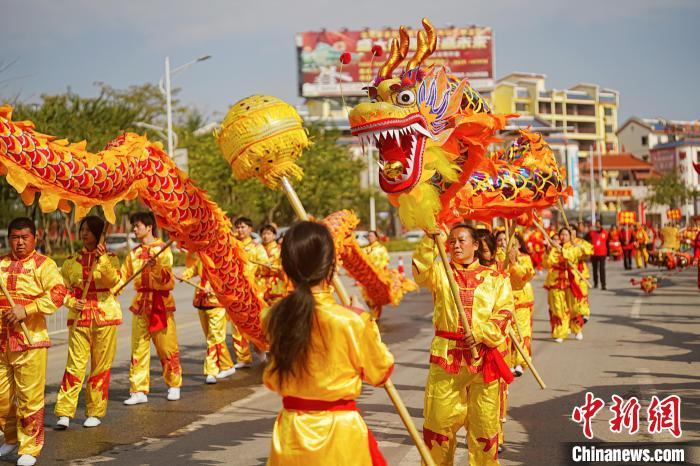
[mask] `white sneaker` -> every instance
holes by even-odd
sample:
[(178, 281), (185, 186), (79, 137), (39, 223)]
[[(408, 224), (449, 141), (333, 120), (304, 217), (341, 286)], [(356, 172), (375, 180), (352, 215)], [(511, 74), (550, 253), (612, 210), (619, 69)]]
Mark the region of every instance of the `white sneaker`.
[(582, 332), (578, 332), (575, 336), (576, 340), (583, 340), (583, 336)]
[(176, 401), (180, 399), (180, 388), (178, 387), (169, 387), (168, 389), (167, 400), (172, 401)]
[(514, 369), (514, 374), (517, 378), (518, 377), (522, 376), (524, 372), (522, 366), (520, 365), (516, 365)]
[(217, 382), (217, 377), (213, 375), (207, 375), (205, 380), (206, 384), (216, 384)]
[(90, 416), (92, 417), (89, 417), (84, 421), (83, 426), (87, 428), (96, 427), (100, 425), (101, 424), (101, 420), (99, 418)]
[(148, 399), (146, 394), (142, 392), (134, 392), (136, 393), (131, 393), (129, 398), (123, 402), (126, 405), (134, 405), (148, 402)]
[(6, 456), (7, 455), (14, 451), (18, 446), (17, 444), (11, 444), (3, 443), (0, 447), (0, 457)]
[(230, 368), (231, 369), (224, 370), (218, 373), (216, 377), (218, 379), (223, 379), (228, 377), (231, 375), (235, 374), (236, 370), (235, 366)]
[(235, 369), (241, 369), (250, 368), (253, 366), (252, 362), (236, 362), (234, 366)]
[(65, 416), (60, 416), (56, 424), (55, 428), (59, 430), (64, 430), (68, 428), (69, 426), (70, 421), (69, 417)]
[(563, 339), (561, 338), (556, 338), (554, 341), (558, 343), (562, 343), (563, 341)]
[(29, 455), (24, 454), (19, 457), (16, 464), (19, 466), (31, 466), (35, 465), (37, 460), (36, 457)]

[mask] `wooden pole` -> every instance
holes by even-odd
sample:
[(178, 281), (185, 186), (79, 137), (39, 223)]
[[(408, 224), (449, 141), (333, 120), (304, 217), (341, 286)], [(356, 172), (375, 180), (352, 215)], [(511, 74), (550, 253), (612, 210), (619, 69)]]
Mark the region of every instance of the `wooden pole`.
[[(453, 300), (455, 301), (460, 318), (462, 322), (462, 326), (467, 337), (471, 337), (472, 333), (469, 324), (459, 293), (459, 289), (450, 266), (442, 237), (438, 234), (433, 236), (433, 238), (438, 247), (441, 260), (446, 273), (452, 294)], [(479, 356), (475, 346), (471, 346), (470, 350), (473, 359), (477, 360)]]
[[(146, 264), (140, 268), (130, 277), (126, 281), (126, 282), (122, 285), (115, 291), (115, 295), (117, 295), (132, 281), (138, 276), (140, 275), (143, 270), (146, 266)], [(149, 261), (156, 258), (173, 244), (175, 241), (173, 238), (166, 243), (162, 249), (151, 258), (150, 257)]]
[(509, 329), (509, 334), (517, 350), (523, 358), (530, 369), (537, 382), (542, 389), (546, 389), (546, 386), (528, 355), (517, 339), (515, 334), (512, 329)]
[[(389, 379), (385, 382), (384, 387), (390, 399), (394, 405), (403, 423), (408, 431), (410, 436), (418, 449), (424, 463), (430, 466), (436, 466), (421, 436), (418, 432), (409, 414), (392, 381)], [(282, 184), (283, 190), (287, 196), (290, 203), (298, 218), (303, 221), (308, 221), (309, 217), (302, 204), (296, 192), (287, 177), (282, 177)], [(336, 273), (333, 277), (333, 285), (341, 303), (346, 306), (350, 306), (350, 299), (344, 287)]]
[(200, 285), (197, 284), (181, 276), (176, 275), (175, 278), (181, 282), (183, 282), (203, 292), (212, 294), (215, 293), (211, 290), (208, 290)]
[[(6, 287), (4, 282), (0, 281), (0, 286), (4, 295), (6, 298), (11, 309), (13, 309), (15, 305), (14, 301)], [(19, 322), (21, 329), (25, 336), (29, 345), (32, 345), (33, 343), (26, 325), (23, 321)]]

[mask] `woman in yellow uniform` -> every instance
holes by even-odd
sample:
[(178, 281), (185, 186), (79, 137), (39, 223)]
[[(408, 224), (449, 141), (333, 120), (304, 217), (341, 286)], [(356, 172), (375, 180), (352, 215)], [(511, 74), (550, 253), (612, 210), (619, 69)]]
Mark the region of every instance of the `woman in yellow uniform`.
[[(122, 309), (111, 289), (119, 283), (121, 277), (119, 259), (113, 254), (107, 253), (104, 244), (98, 243), (105, 227), (105, 221), (96, 216), (88, 216), (81, 221), (79, 231), (83, 246), (82, 250), (66, 259), (61, 268), (61, 273), (70, 293), (65, 305), (69, 309), (68, 320), (68, 356), (66, 368), (58, 394), (54, 412), (59, 419), (56, 424), (57, 429), (69, 428), (69, 419), (74, 417), (87, 366), (90, 361), (90, 375), (87, 382), (86, 419), (82, 426), (94, 427), (99, 425), (107, 410), (110, 373), (116, 350), (116, 327), (122, 323)], [(83, 289), (89, 285), (86, 295)], [(88, 274), (94, 269), (92, 276)]]
[[(458, 314), (444, 267), (438, 260), (438, 251), (430, 232), (419, 245), (413, 256), (414, 277), (419, 285), (429, 288), (433, 295), (435, 336), (431, 344), (430, 366), (425, 392), (423, 437), (436, 464), (452, 464), (457, 441), (456, 434), (463, 427), (467, 428), (467, 440), (470, 466), (498, 465), (499, 411), (499, 381), (503, 378), (508, 384), (514, 378), (503, 358), (509, 353), (506, 338), (507, 328), (512, 322), (514, 307), (510, 283), (498, 271), (480, 264), (477, 259), (480, 246), (473, 228), (465, 224), (458, 224), (449, 233), (448, 244), (451, 255), (450, 265), (460, 290), (460, 296), (473, 334), (468, 338)], [(480, 357), (473, 361), (470, 349), (475, 345)]]
[[(533, 263), (527, 251), (526, 243), (519, 233), (514, 236), (516, 242), (512, 245), (506, 273), (508, 274), (513, 292), (515, 305), (515, 329), (519, 336), (521, 341), (529, 356), (532, 357), (532, 350), (531, 346), (534, 305), (534, 291), (530, 282), (535, 274)], [(513, 347), (511, 351), (514, 375), (518, 377), (522, 375), (525, 362), (519, 352)]]
[(544, 264), (548, 271), (544, 286), (548, 291), (548, 299), (552, 339), (561, 344), (571, 332), (576, 333), (580, 332), (581, 328), (576, 321), (575, 316), (576, 299), (581, 299), (583, 295), (576, 279), (574, 269), (578, 267), (578, 263), (584, 252), (571, 242), (571, 232), (566, 228), (562, 228), (557, 235), (552, 237), (555, 246), (550, 248), (544, 258)]
[(287, 280), (281, 265), (281, 249), (276, 239), (277, 231), (274, 225), (268, 224), (261, 228), (260, 233), (262, 241), (262, 245), (267, 254), (267, 260), (264, 267), (258, 267), (257, 272), (261, 277), (265, 279), (266, 289), (264, 298), (267, 303), (273, 303), (288, 294), (289, 288)]
[(228, 348), (226, 344), (226, 332), (227, 316), (226, 311), (214, 294), (210, 284), (205, 275), (202, 263), (197, 253), (188, 256), (188, 266), (182, 274), (184, 281), (196, 276), (200, 277), (199, 288), (195, 290), (193, 304), (198, 310), (200, 321), (207, 343), (207, 350), (203, 366), (206, 384), (215, 384), (219, 380), (234, 374), (236, 370)]
[(381, 340), (377, 326), (368, 313), (338, 305), (334, 301), (330, 285), (335, 269), (335, 255), (332, 237), (325, 226), (311, 222), (300, 222), (287, 231), (281, 253), (284, 270), (295, 286), (294, 292), (279, 301), (264, 318), (270, 344), (270, 361), (263, 375), (265, 386), (283, 396), (283, 407), (274, 424), (268, 465), (375, 465), (386, 464), (371, 433), (365, 424), (355, 404), (355, 399), (360, 395), (363, 381), (379, 387), (388, 379), (393, 367), (393, 357)]
[(589, 291), (590, 270), (588, 266), (588, 259), (593, 255), (594, 251), (593, 245), (586, 240), (578, 236), (578, 230), (572, 226), (572, 243), (579, 248), (581, 252), (576, 269), (579, 273), (574, 273), (574, 278), (581, 293), (581, 297), (574, 297), (575, 301), (573, 316), (579, 331), (574, 332), (577, 340), (583, 340), (583, 328), (590, 318)]

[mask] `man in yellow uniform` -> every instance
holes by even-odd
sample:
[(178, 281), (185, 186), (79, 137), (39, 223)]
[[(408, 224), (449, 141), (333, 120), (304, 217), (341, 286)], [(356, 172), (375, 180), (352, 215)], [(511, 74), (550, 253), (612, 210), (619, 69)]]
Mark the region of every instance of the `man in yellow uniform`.
[(235, 373), (234, 365), (228, 348), (226, 344), (226, 311), (214, 294), (210, 284), (205, 275), (199, 255), (194, 254), (189, 265), (182, 274), (183, 279), (188, 280), (195, 276), (200, 276), (200, 288), (196, 289), (193, 304), (199, 311), (200, 322), (206, 338), (207, 348), (203, 369), (207, 384), (215, 384), (220, 379), (225, 378)]
[(273, 303), (288, 294), (289, 290), (289, 284), (282, 268), (281, 259), (281, 249), (277, 241), (277, 231), (275, 226), (271, 224), (266, 224), (260, 231), (263, 246), (266, 252), (268, 258), (265, 267), (258, 267), (257, 272), (261, 277), (265, 279), (265, 285), (266, 289), (264, 298), (267, 303)]
[(135, 213), (130, 219), (135, 235), (141, 244), (129, 253), (122, 268), (122, 279), (126, 280), (143, 267), (142, 273), (134, 280), (136, 295), (129, 310), (134, 314), (132, 321), (132, 351), (129, 377), (130, 381), (130, 398), (124, 401), (124, 405), (133, 405), (148, 402), (147, 395), (150, 389), (150, 343), (152, 339), (164, 371), (163, 376), (168, 387), (167, 399), (171, 401), (179, 400), (182, 381), (182, 373), (174, 315), (175, 305), (171, 292), (174, 287), (173, 264), (173, 255), (169, 248), (159, 255), (155, 257), (166, 245), (162, 240), (155, 237), (157, 226), (153, 214), (149, 212)]
[(637, 224), (634, 234), (635, 246), (635, 256), (637, 268), (647, 267), (648, 255), (647, 248), (646, 246), (649, 241), (649, 237), (646, 231), (641, 224)]
[[(4, 294), (0, 295), (0, 305), (3, 315), (0, 331), (0, 428), (4, 435), (4, 443), (0, 448), (0, 457), (6, 457), (19, 445), (19, 457), (17, 464), (21, 466), (30, 466), (35, 464), (44, 444), (44, 396), (47, 358), (47, 350), (50, 345), (45, 316), (53, 313), (63, 304), (67, 291), (58, 268), (53, 260), (35, 251), (36, 237), (35, 225), (31, 219), (23, 217), (12, 220), (7, 228), (11, 252), (0, 259), (0, 279), (14, 302), (14, 307), (10, 307), (9, 301)], [(19, 326), (22, 322), (27, 326), (29, 341)]]
[[(498, 465), (499, 410), (499, 378), (509, 382), (514, 378), (503, 357), (508, 355), (506, 332), (513, 319), (514, 303), (510, 283), (502, 273), (479, 264), (477, 257), (479, 244), (475, 237), (475, 230), (465, 224), (459, 224), (450, 231), (448, 243), (451, 255), (450, 265), (460, 290), (460, 295), (472, 332), (471, 337), (466, 337), (463, 324), (460, 320), (443, 264), (436, 260), (438, 253), (432, 237), (428, 235), (420, 243), (413, 256), (414, 276), (418, 284), (431, 289), (435, 306), (433, 320), (435, 335), (431, 347), (430, 365), (425, 394), (423, 437), (436, 464), (441, 465), (453, 464), (456, 445), (456, 434), (463, 427), (467, 428), (467, 442), (470, 466)], [(470, 347), (475, 345), (479, 354), (477, 361), (472, 359)]]
[[(253, 224), (252, 220), (246, 217), (238, 217), (234, 223), (235, 230), (237, 239), (241, 242), (244, 249), (247, 255), (247, 260), (244, 272), (256, 286), (257, 290), (261, 297), (264, 296), (266, 288), (266, 281), (263, 275), (265, 266), (268, 262), (268, 257), (264, 247), (254, 241), (252, 236), (253, 228)], [(232, 323), (232, 337), (236, 360), (235, 369), (246, 368), (250, 368), (253, 364), (253, 358), (249, 343), (246, 337), (242, 334), (234, 323)]]

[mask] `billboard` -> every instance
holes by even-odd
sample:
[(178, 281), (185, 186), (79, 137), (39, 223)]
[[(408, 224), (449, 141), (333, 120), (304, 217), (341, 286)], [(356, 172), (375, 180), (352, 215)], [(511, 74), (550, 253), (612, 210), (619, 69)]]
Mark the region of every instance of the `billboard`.
[[(345, 96), (362, 96), (366, 93), (361, 89), (371, 82), (386, 59), (391, 39), (398, 38), (398, 29), (386, 29), (378, 30), (367, 29), (352, 31), (348, 30), (307, 32), (297, 34), (296, 39), (299, 82), (299, 95), (303, 97), (340, 97), (340, 82)], [(493, 88), (494, 62), (493, 34), (491, 27), (468, 26), (436, 29), (438, 40), (437, 51), (424, 63), (448, 66), (453, 74), (461, 79), (467, 78), (473, 87), (480, 91)], [(419, 29), (410, 29), (411, 45), (407, 60), (413, 55), (417, 41), (416, 36)], [(382, 57), (378, 57), (372, 62), (371, 48), (375, 45), (381, 46), (385, 52)], [(351, 53), (352, 61), (340, 70), (340, 56), (345, 52)]]

